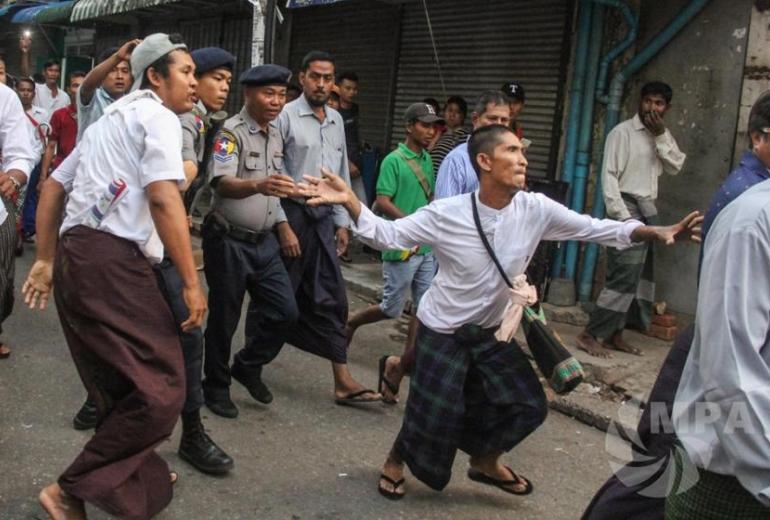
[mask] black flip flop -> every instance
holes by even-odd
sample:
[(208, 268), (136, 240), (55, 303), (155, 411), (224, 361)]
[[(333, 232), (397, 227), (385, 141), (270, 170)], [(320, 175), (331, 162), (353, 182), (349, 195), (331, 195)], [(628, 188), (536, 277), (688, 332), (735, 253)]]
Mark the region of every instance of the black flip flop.
[(384, 480), (393, 485), (393, 491), (390, 491), (384, 488), (378, 483), (378, 490), (381, 495), (391, 500), (398, 500), (402, 499), (406, 495), (403, 493), (397, 493), (398, 488), (402, 486), (405, 482), (405, 478), (395, 481), (386, 475), (381, 473), (380, 480)]
[(369, 389), (365, 389), (360, 391), (349, 394), (342, 398), (335, 398), (335, 404), (346, 406), (346, 405), (367, 404), (377, 403), (382, 402), (381, 399), (369, 400), (371, 399), (361, 399), (361, 397), (367, 394), (375, 395), (378, 393), (373, 390)]
[[(6, 359), (10, 357), (11, 353), (11, 349), (4, 344), (5, 343), (0, 342), (0, 359)], [(8, 349), (4, 351), (2, 349)]]
[[(494, 486), (507, 493), (515, 495), (527, 495), (531, 494), (534, 488), (531, 482), (525, 478), (518, 475), (510, 468), (506, 466), (506, 469), (513, 475), (514, 479), (512, 480), (504, 480), (496, 479), (470, 467), (467, 474), (469, 479), (484, 484)], [(522, 485), (522, 480), (525, 484), (525, 489), (522, 491), (515, 491), (505, 486), (516, 485), (514, 484)]]
[(391, 356), (385, 355), (380, 358), (379, 363), (378, 390), (383, 396), (382, 402), (389, 405), (395, 405), (399, 402), (396, 400), (386, 400), (382, 391), (383, 383), (389, 391), (393, 394), (394, 398), (398, 398), (399, 387), (395, 385), (385, 378), (385, 372), (387, 359)]

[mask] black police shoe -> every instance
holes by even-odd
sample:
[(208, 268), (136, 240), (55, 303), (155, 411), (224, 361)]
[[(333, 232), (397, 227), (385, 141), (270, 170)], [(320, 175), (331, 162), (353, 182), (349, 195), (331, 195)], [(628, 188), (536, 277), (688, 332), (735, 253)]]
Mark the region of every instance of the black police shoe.
[(207, 474), (220, 475), (227, 473), (234, 467), (234, 460), (222, 450), (205, 432), (201, 421), (184, 426), (178, 452), (179, 457), (200, 471)]
[(92, 401), (86, 400), (76, 415), (73, 420), (73, 427), (77, 430), (89, 430), (96, 427), (98, 420), (98, 414), (96, 406)]
[(206, 406), (215, 414), (226, 418), (236, 418), (238, 415), (238, 409), (229, 397), (229, 392), (225, 392), (213, 395), (204, 391), (204, 398)]
[(259, 402), (267, 405), (273, 401), (273, 395), (267, 387), (262, 381), (260, 376), (246, 375), (241, 367), (237, 363), (232, 366), (231, 373), (231, 377), (244, 386), (252, 397)]

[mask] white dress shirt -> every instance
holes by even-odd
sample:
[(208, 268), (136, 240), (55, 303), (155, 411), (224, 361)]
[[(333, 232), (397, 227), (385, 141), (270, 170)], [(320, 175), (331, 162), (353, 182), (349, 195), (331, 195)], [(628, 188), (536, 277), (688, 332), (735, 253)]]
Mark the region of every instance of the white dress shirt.
[(150, 213), (148, 200), (145, 190), (148, 185), (156, 181), (172, 180), (182, 184), (185, 180), (181, 155), (182, 134), (178, 117), (163, 106), (159, 97), (149, 90), (140, 90), (122, 98), (107, 108), (103, 117), (90, 126), (68, 161), (54, 172), (53, 177), (70, 193), (61, 233), (77, 225), (92, 226), (91, 209), (105, 193), (113, 180), (122, 179), (127, 185), (127, 193), (104, 217), (95, 228), (136, 243), (153, 264), (163, 259), (163, 246), (158, 236)]
[[(0, 149), (2, 153), (2, 171), (6, 172), (12, 169), (21, 171), (29, 176), (39, 156), (35, 155), (32, 145), (33, 136), (29, 132), (29, 123), (17, 94), (4, 84), (0, 84)], [(0, 224), (4, 223), (8, 215), (4, 204), (0, 201)]]
[[(51, 113), (40, 107), (33, 104), (26, 112), (29, 117), (26, 118), (32, 138), (33, 149), (36, 156), (36, 165), (42, 160), (42, 156), (45, 150), (46, 142), (50, 132), (50, 121)], [(34, 124), (30, 118), (34, 119)]]
[(763, 181), (745, 192), (720, 211), (706, 238), (699, 288), (694, 340), (676, 394), (673, 412), (673, 422), (677, 436), (696, 465), (711, 472), (735, 476), (742, 486), (766, 506), (770, 507), (770, 347), (770, 193), (770, 181)]
[[(435, 201), (407, 217), (392, 221), (377, 217), (363, 205), (357, 222), (353, 226), (354, 233), (377, 249), (410, 249), (418, 245), (431, 246), (440, 266), (437, 276), (421, 301), (417, 315), (423, 324), (440, 333), (451, 333), (465, 324), (475, 324), (486, 328), (500, 325), (509, 297), (509, 290), (480, 239), (473, 218), (470, 193)], [(569, 240), (592, 241), (622, 249), (632, 245), (630, 235), (641, 223), (637, 221), (618, 222), (613, 220), (600, 220), (576, 213), (540, 194), (518, 192), (508, 206), (500, 210), (490, 208), (479, 202), (478, 207), (483, 230), (510, 279), (523, 274), (541, 240)]]
[(674, 176), (680, 171), (686, 158), (685, 154), (680, 151), (676, 142), (667, 128), (662, 135), (656, 137), (645, 127), (637, 113), (633, 118), (620, 123), (609, 133), (605, 146), (602, 173), (603, 192), (608, 216), (619, 221), (632, 218), (620, 194), (625, 193), (639, 199), (657, 200), (658, 195), (658, 178), (663, 172)]
[(58, 87), (56, 96), (54, 96), (50, 88), (45, 84), (41, 84), (35, 83), (35, 96), (33, 101), (33, 105), (37, 106), (52, 114), (52, 113), (60, 108), (68, 107), (71, 103), (69, 95), (63, 90)]

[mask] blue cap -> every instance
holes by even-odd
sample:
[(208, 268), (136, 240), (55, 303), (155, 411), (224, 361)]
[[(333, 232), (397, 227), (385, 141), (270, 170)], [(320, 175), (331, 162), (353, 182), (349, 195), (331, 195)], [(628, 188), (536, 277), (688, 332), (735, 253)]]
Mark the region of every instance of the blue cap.
[(273, 64), (267, 64), (254, 67), (242, 73), (239, 80), (241, 84), (249, 86), (282, 85), (287, 85), (291, 78), (292, 74), (290, 70), (282, 66)]
[(235, 65), (235, 58), (232, 54), (225, 50), (217, 47), (206, 47), (192, 51), (191, 55), (196, 67), (196, 74), (200, 75), (218, 68), (226, 68), (232, 71)]

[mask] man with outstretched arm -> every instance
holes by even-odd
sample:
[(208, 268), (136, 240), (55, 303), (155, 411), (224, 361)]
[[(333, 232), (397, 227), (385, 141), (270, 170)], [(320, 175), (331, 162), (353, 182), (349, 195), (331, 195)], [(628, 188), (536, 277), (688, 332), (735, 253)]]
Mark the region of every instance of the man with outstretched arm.
[(494, 338), (509, 299), (509, 290), (481, 239), (473, 213), (509, 279), (523, 273), (540, 240), (573, 240), (592, 241), (617, 247), (628, 247), (637, 242), (659, 241), (668, 244), (687, 239), (698, 240), (700, 217), (695, 211), (676, 225), (664, 227), (646, 226), (635, 220), (623, 222), (594, 219), (574, 212), (540, 194), (524, 193), (527, 162), (521, 142), (507, 126), (493, 125), (474, 131), (469, 142), (469, 152), (480, 181), (480, 191), (436, 201), (405, 218), (390, 221), (377, 217), (359, 202), (345, 181), (327, 171), (324, 179), (307, 177), (297, 190), (309, 199), (308, 205), (341, 204), (350, 213), (353, 232), (378, 249), (406, 249), (425, 244), (432, 247), (441, 268), (418, 308), (420, 327), (417, 335), (416, 360), (402, 427), (383, 467), (378, 486), (380, 494), (395, 500), (404, 497), (403, 464), (407, 464), (414, 475), (433, 489), (441, 490), (448, 484), (457, 448), (470, 455), (469, 479), (521, 496), (532, 492), (532, 483), (502, 464), (500, 458), (535, 430), (544, 420), (548, 409), (543, 389), (528, 360), (515, 342), (501, 343)]

